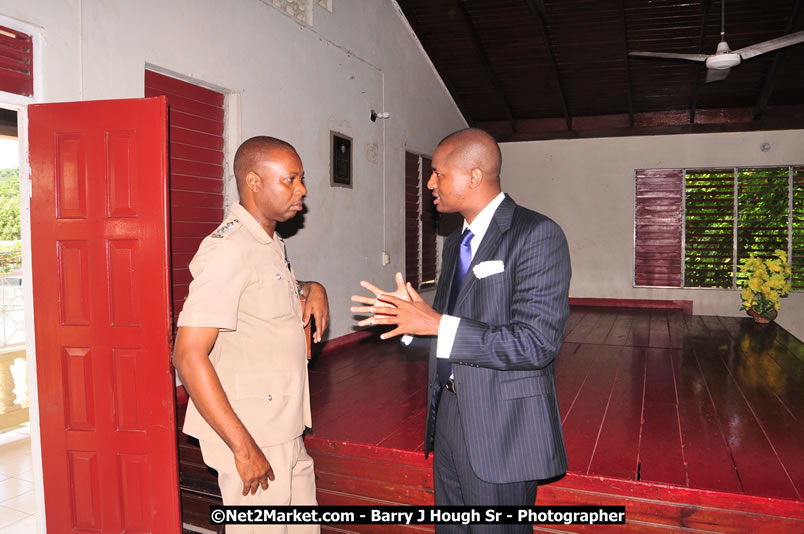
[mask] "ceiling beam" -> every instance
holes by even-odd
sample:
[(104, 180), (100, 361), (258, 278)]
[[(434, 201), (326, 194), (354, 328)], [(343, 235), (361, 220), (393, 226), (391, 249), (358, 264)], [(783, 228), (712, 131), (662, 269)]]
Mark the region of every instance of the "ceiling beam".
[(623, 38), (623, 55), (625, 67), (626, 85), (627, 100), (629, 123), (630, 128), (634, 126), (634, 116), (632, 90), (632, 83), (630, 71), (630, 60), (628, 54), (627, 31), (625, 1), (620, 0), (620, 9), (621, 13), (622, 29), (621, 33)]
[(512, 113), (510, 105), (497, 76), (494, 72), (491, 63), (481, 42), (474, 25), (471, 21), (465, 7), (464, 1), (460, 0), (455, 0), (456, 11), (462, 20), (471, 40), (475, 47), (480, 57), (485, 72), (494, 89), (499, 101), (503, 108), (507, 119), (513, 132), (517, 132), (517, 125)]
[[(635, 113), (635, 126), (629, 126), (629, 118), (626, 113), (596, 116), (576, 116), (573, 120), (573, 131), (567, 131), (561, 118), (524, 119), (519, 121), (519, 131), (506, 137), (505, 141), (530, 141), (534, 140), (657, 135), (751, 131), (764, 131), (784, 129), (801, 129), (804, 125), (804, 105), (776, 106), (758, 121), (752, 121), (752, 107), (703, 109), (698, 111), (698, 122), (689, 125), (687, 109), (683, 109), (676, 111)], [(493, 135), (500, 136), (507, 133), (508, 126), (505, 121), (479, 121), (477, 125)]]
[(436, 56), (438, 49), (427, 37), (426, 33), (414, 25), (413, 17), (403, 11), (411, 28), (415, 37), (419, 41), (427, 56), (430, 60), (447, 89), (450, 95), (466, 121), (471, 126), (474, 124), (471, 116), (464, 101), (460, 97), (455, 86), (449, 78), (443, 65)]
[(562, 110), (566, 124), (568, 130), (572, 130), (572, 118), (569, 112), (566, 95), (556, 60), (554, 51), (549, 33), (547, 29), (548, 21), (543, 1), (537, 0), (524, 0), (537, 20), (542, 34), (544, 38), (545, 45), (550, 61), (552, 71), (557, 83)]
[[(691, 66), (693, 74), (693, 88), (690, 97), (689, 124), (694, 124), (697, 110), (697, 98), (701, 88), (703, 78), (700, 65), (696, 64)], [(703, 10), (701, 20), (698, 49), (699, 54), (703, 54), (703, 45), (705, 37), (706, 22), (710, 11), (711, 4), (711, 0), (704, 0), (703, 4)]]
[[(777, 52), (765, 74), (763, 84), (753, 111), (753, 120), (759, 120), (762, 116), (775, 86), (778, 76), (778, 66), (786, 50), (782, 49)], [(792, 12), (785, 30), (785, 35), (791, 33), (794, 27), (794, 24), (800, 14), (801, 0), (795, 0), (793, 7)]]
[[(450, 95), (462, 114), (467, 123), (471, 126), (474, 124), (473, 118), (469, 112), (466, 104), (457, 91), (457, 87), (451, 80), (447, 74), (443, 64), (435, 57), (435, 55), (437, 48), (431, 46), (428, 48), (434, 52), (428, 55), (434, 66), (438, 74), (441, 78)], [(428, 46), (421, 37), (419, 37), (423, 47), (427, 50)]]

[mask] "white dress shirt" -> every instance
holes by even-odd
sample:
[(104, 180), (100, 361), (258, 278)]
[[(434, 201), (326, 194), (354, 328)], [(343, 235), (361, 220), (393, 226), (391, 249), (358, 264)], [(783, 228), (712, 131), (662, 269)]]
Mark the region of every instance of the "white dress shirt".
[[(493, 200), (489, 202), (470, 224), (464, 219), (463, 230), (469, 228), (473, 235), (470, 245), (472, 259), (473, 259), (498, 207), (504, 200), (505, 194), (501, 192)], [(444, 314), (441, 318), (437, 340), (437, 347), (436, 354), (438, 358), (449, 358), (460, 321), (459, 317)]]

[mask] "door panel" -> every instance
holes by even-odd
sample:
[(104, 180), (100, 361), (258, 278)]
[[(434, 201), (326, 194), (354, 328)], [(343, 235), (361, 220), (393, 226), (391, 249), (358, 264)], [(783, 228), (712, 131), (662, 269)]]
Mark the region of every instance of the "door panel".
[(167, 149), (166, 104), (164, 98), (30, 105), (29, 130), (32, 185), (31, 212), (33, 291), (47, 532), (180, 532), (173, 369), (170, 362), (170, 280), (168, 240)]

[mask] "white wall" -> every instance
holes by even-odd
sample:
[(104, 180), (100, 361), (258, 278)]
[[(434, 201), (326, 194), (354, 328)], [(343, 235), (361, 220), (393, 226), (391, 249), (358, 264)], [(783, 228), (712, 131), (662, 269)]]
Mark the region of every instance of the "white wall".
[[(560, 140), (503, 144), (503, 188), (519, 203), (548, 215), (562, 226), (569, 242), (573, 272), (570, 296), (601, 298), (693, 300), (695, 315), (746, 316), (739, 309), (741, 302), (737, 291), (705, 289), (654, 289), (633, 287), (634, 171), (640, 168), (667, 168), (804, 164), (804, 130), (784, 131)], [(798, 292), (783, 300), (778, 322), (800, 339), (804, 339), (804, 293)], [(772, 146), (768, 152), (760, 152), (760, 145), (767, 142)]]
[[(44, 35), (42, 92), (37, 99), (43, 102), (143, 97), (145, 65), (231, 93), (227, 103), (227, 191), (231, 202), (232, 183), (231, 156), (239, 142), (254, 135), (265, 134), (283, 138), (295, 145), (304, 162), (308, 191), (303, 229), (287, 240), (289, 255), (299, 278), (319, 280), (328, 288), (332, 315), (329, 338), (353, 332), (349, 295), (360, 291), (359, 281), (366, 278), (383, 287), (390, 286), (395, 272), (404, 269), (404, 150), (430, 154), (439, 138), (466, 124), (391, 0), (335, 0), (333, 13), (315, 5), (312, 27), (301, 24), (261, 0), (139, 0), (135, 2), (120, 0), (0, 0), (0, 14), (40, 27)], [(329, 184), (329, 133), (332, 128), (353, 138), (354, 189), (332, 188)], [(390, 111), (392, 118), (371, 123), (370, 109)], [(381, 266), (381, 251), (390, 252), (391, 265)]]

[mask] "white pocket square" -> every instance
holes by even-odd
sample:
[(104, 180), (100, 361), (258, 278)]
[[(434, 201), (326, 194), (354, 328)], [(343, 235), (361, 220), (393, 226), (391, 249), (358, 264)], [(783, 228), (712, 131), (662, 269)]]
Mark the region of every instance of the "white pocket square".
[(504, 271), (504, 263), (500, 260), (493, 260), (489, 261), (485, 261), (478, 264), (473, 267), (473, 272), (476, 278), (481, 279)]

